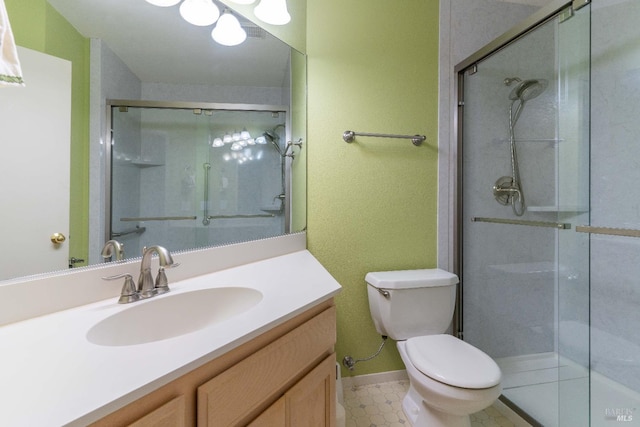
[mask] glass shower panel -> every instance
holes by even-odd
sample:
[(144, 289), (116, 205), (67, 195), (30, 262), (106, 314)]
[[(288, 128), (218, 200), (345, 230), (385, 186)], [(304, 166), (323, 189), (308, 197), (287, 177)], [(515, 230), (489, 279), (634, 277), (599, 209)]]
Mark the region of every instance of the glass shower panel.
[[(473, 66), (464, 73), (464, 102), (462, 144), (461, 276), (463, 338), (495, 358), (503, 371), (503, 397), (544, 426), (582, 426), (581, 421), (566, 422), (559, 407), (562, 380), (568, 377), (567, 366), (584, 366), (565, 355), (560, 323), (571, 317), (565, 310), (583, 315), (588, 308), (588, 296), (573, 301), (562, 297), (568, 280), (585, 269), (575, 251), (589, 250), (571, 228), (576, 217), (584, 214), (583, 205), (588, 201), (588, 148), (588, 138), (583, 140), (585, 105), (588, 95), (567, 82), (577, 72), (575, 65), (586, 59), (564, 53), (564, 34), (574, 18), (562, 13)], [(588, 340), (578, 340), (580, 355), (588, 354)], [(576, 404), (588, 405), (588, 394)], [(578, 369), (580, 379), (586, 371)]]
[(160, 244), (173, 251), (183, 250), (281, 235), (285, 232), (285, 209), (286, 112), (265, 111), (168, 108), (112, 107), (111, 237), (124, 243), (128, 257), (138, 256), (144, 246)]
[(640, 186), (640, 146), (637, 141), (640, 131), (640, 5), (637, 0), (607, 1), (595, 0), (592, 4), (592, 49), (591, 206), (590, 234), (591, 256), (591, 387), (592, 399), (591, 416), (592, 426), (629, 425), (640, 425), (640, 282)]
[(589, 223), (589, 169), (590, 53), (590, 6), (575, 11), (571, 18), (563, 21), (558, 27), (557, 55), (558, 71), (558, 126), (557, 179), (557, 209), (559, 222), (572, 224), (572, 231), (558, 234), (557, 261), (557, 350), (559, 367), (558, 372), (558, 426), (589, 426), (589, 246), (588, 235), (574, 232), (575, 225)]

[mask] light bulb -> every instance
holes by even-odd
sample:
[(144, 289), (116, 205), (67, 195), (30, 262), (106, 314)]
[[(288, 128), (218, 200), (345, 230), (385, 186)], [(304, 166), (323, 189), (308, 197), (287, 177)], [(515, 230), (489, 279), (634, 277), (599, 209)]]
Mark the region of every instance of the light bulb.
[(241, 134), (237, 131), (233, 133), (232, 136), (233, 141), (240, 141), (241, 139)]
[(246, 33), (235, 16), (230, 13), (226, 8), (224, 12), (219, 19), (211, 34), (213, 39), (219, 44), (227, 46), (234, 46), (243, 42), (247, 37)]
[(226, 145), (226, 143), (231, 143), (233, 141), (232, 136), (228, 133), (223, 136), (223, 141)]
[(221, 138), (218, 137), (213, 140), (212, 145), (214, 147), (221, 147), (225, 144), (224, 143)]
[(234, 142), (231, 147), (231, 150), (234, 151), (239, 151), (243, 149), (242, 145), (236, 142)]
[(182, 0), (145, 0), (149, 3), (156, 6), (163, 7), (168, 7), (173, 6), (179, 3)]
[(251, 139), (251, 136), (249, 132), (244, 128), (240, 135), (242, 139), (247, 140)]
[(266, 138), (264, 136), (260, 136), (256, 138), (255, 139), (255, 143), (263, 145), (267, 143)]
[(206, 26), (211, 25), (217, 21), (220, 16), (220, 12), (216, 5), (210, 0), (185, 0), (180, 7), (180, 14), (186, 21), (194, 25), (201, 26)]
[(266, 23), (274, 25), (284, 25), (291, 21), (291, 17), (287, 9), (286, 0), (263, 0), (255, 7), (254, 12), (256, 17)]

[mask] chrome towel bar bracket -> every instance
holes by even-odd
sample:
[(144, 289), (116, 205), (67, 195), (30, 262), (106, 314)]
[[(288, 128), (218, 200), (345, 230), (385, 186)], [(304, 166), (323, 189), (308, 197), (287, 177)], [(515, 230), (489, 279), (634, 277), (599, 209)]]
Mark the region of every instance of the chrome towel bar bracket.
[(385, 134), (372, 133), (356, 132), (348, 130), (343, 133), (343, 140), (348, 143), (354, 142), (356, 136), (378, 137), (383, 138), (388, 138), (411, 139), (414, 146), (419, 146), (426, 140), (426, 136), (422, 135), (407, 135)]

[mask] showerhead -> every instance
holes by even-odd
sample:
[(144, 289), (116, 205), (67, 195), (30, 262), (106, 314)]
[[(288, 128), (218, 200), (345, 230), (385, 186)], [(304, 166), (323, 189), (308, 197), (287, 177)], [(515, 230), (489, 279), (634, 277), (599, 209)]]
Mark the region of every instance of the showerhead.
[(547, 80), (543, 79), (531, 79), (519, 82), (517, 86), (513, 89), (509, 95), (510, 100), (514, 100), (528, 101), (535, 98), (541, 94), (547, 88), (548, 84)]
[(277, 142), (280, 139), (276, 133), (271, 131), (266, 131), (263, 133), (263, 137), (264, 136), (273, 143), (273, 142)]
[(282, 151), (279, 144), (280, 137), (273, 131), (266, 130), (268, 131), (263, 132), (262, 135), (255, 139), (256, 144), (266, 144), (271, 143), (280, 154), (283, 155)]

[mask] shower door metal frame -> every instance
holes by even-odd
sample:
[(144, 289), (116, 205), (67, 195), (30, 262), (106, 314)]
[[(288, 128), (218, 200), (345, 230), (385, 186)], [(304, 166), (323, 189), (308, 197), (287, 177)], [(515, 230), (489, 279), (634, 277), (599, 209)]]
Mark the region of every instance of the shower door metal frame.
[[(111, 193), (112, 141), (112, 107), (148, 108), (190, 110), (248, 111), (285, 113), (285, 142), (292, 140), (291, 133), (291, 127), (289, 107), (281, 105), (254, 104), (215, 103), (168, 101), (127, 100), (115, 99), (106, 99), (106, 134), (104, 139), (105, 143), (105, 171), (108, 175), (105, 180), (104, 206), (105, 210), (105, 223), (104, 234), (105, 242), (111, 239), (111, 223), (112, 219), (111, 210)], [(292, 177), (291, 173), (292, 157), (284, 156), (283, 160), (285, 169), (283, 186), (285, 195), (284, 206), (284, 232), (287, 234), (291, 232), (291, 187)]]

